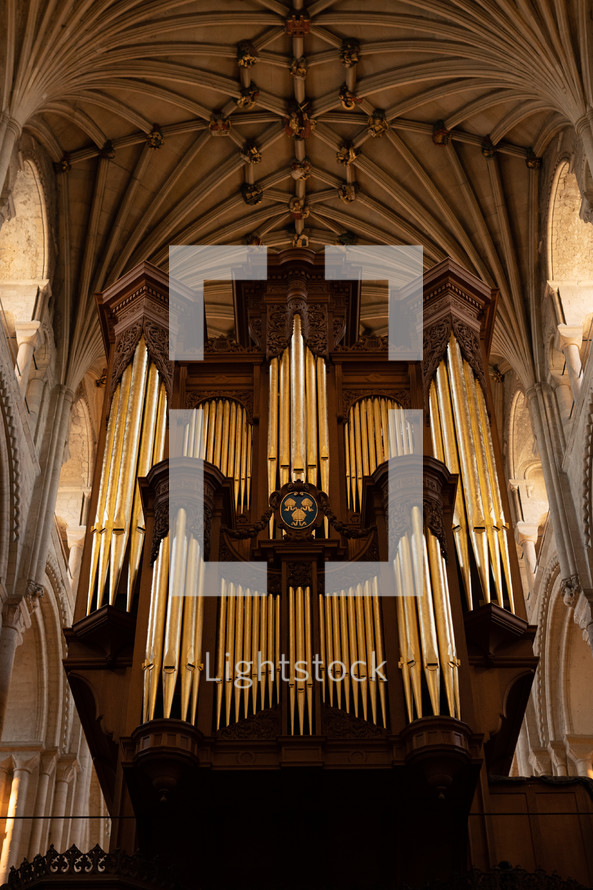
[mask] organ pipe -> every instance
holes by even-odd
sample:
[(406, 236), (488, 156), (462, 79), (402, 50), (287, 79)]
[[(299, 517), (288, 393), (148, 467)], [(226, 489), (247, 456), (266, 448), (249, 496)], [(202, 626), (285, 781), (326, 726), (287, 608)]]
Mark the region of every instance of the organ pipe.
[(156, 367), (150, 360), (143, 336), (136, 347), (132, 362), (126, 368), (115, 390), (110, 407), (94, 525), (91, 529), (91, 560), (87, 614), (107, 603), (113, 605), (117, 595), (127, 553), (127, 582), (126, 609), (132, 610), (144, 540), (145, 528), (137, 478), (145, 475), (152, 465), (162, 460), (164, 454), (167, 401), (164, 385), (160, 380)]
[[(292, 339), (280, 358), (271, 359), (269, 373), (269, 402), (267, 456), (269, 494), (291, 481), (302, 480), (318, 486), (327, 493), (329, 485), (329, 430), (327, 412), (326, 369), (324, 359), (313, 354), (305, 344), (302, 333), (301, 317), (294, 315)], [(274, 535), (274, 523), (270, 520), (270, 536)], [(325, 533), (328, 534), (328, 523), (325, 519)]]
[[(186, 510), (179, 508), (172, 534), (166, 537), (166, 557), (161, 543), (153, 574), (153, 587), (145, 663), (144, 711), (148, 718), (177, 716), (184, 720), (195, 722), (201, 671), (204, 612), (203, 590), (205, 566), (202, 545), (187, 524)], [(219, 470), (232, 479), (236, 510), (240, 512), (247, 508), (249, 495), (251, 426), (242, 405), (235, 401), (221, 398), (209, 400), (190, 412), (183, 437), (183, 456), (218, 461)], [(249, 710), (251, 698), (244, 694), (243, 706), (239, 695), (234, 694), (233, 677), (227, 675), (225, 655), (228, 650), (232, 664), (249, 657), (253, 650), (252, 641), (251, 592), (226, 588), (226, 582), (222, 580), (216, 664), (218, 683), (216, 702), (216, 725), (227, 724)], [(164, 423), (156, 422), (154, 437), (160, 449), (164, 443)], [(162, 713), (155, 714), (159, 679), (162, 696)], [(186, 596), (169, 596), (169, 583), (171, 590), (185, 590)], [(169, 578), (169, 546), (171, 550), (170, 574)], [(179, 692), (179, 705), (174, 703)]]
[[(483, 391), (471, 367), (463, 357), (455, 337), (451, 336), (446, 355), (439, 367), (430, 388), (430, 405), (433, 451), (435, 456), (446, 464), (450, 471), (460, 475), (454, 514), (454, 536), (468, 608), (478, 607), (480, 599), (487, 603), (493, 600), (500, 606), (514, 612), (508, 539), (509, 527), (503, 510), (489, 420)], [(473, 590), (470, 560), (473, 556), (481, 590)]]
[[(408, 719), (425, 716), (428, 704), (429, 714), (440, 715), (443, 692), (450, 716), (459, 716), (458, 668), (447, 578), (439, 543), (430, 530), (423, 526), (422, 513), (419, 505), (411, 509), (411, 528), (399, 538), (393, 564), (401, 671)], [(381, 396), (370, 396), (359, 400), (351, 407), (345, 427), (346, 485), (348, 504), (351, 509), (360, 510), (363, 478), (372, 473), (383, 460), (413, 453), (415, 445), (412, 428), (394, 400)], [(341, 632), (342, 658), (364, 660), (375, 645), (378, 661), (382, 656), (381, 616), (378, 597), (361, 598), (360, 607), (351, 589), (346, 614), (341, 601), (338, 621), (349, 623), (349, 633)], [(356, 694), (361, 696), (363, 717), (370, 713), (377, 720), (377, 683), (361, 677)], [(378, 683), (381, 717), (385, 716), (385, 683)], [(326, 614), (325, 637), (329, 638), (330, 617)], [(350, 706), (349, 693), (344, 685), (346, 708)], [(375, 593), (378, 583), (375, 577), (369, 584)], [(331, 702), (333, 691), (328, 682), (328, 696)], [(358, 714), (358, 705), (353, 703), (354, 715)]]

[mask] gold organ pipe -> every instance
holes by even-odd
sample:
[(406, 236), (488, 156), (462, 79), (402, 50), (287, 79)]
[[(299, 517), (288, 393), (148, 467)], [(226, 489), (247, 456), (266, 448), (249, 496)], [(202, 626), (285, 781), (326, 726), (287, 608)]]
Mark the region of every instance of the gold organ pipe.
[(251, 479), (251, 472), (252, 450), (252, 437), (249, 431), (248, 433), (247, 440), (246, 467), (246, 502), (248, 505), (250, 501)]
[(225, 725), (229, 725), (231, 712), (234, 676), (234, 666), (233, 661), (235, 653), (235, 625), (237, 597), (234, 582), (229, 582), (227, 586), (228, 592), (228, 596), (225, 659), (228, 652), (230, 663), (225, 670)]
[(357, 586), (358, 595), (354, 598), (354, 606), (355, 614), (354, 625), (356, 633), (357, 653), (361, 666), (358, 666), (358, 682), (356, 682), (356, 690), (360, 689), (362, 701), (363, 715), (364, 720), (368, 719), (367, 684), (367, 668), (365, 638), (365, 628), (363, 602), (364, 597), (360, 594), (361, 586)]
[[(245, 608), (244, 627), (243, 657), (245, 662), (251, 664), (251, 673), (253, 673), (253, 665), (257, 658), (257, 650), (253, 648), (252, 624), (253, 598), (248, 587), (245, 593), (244, 604)], [(245, 687), (243, 691), (244, 707), (244, 716), (247, 717), (249, 713), (249, 705), (250, 687), (249, 683), (245, 682)], [(251, 690), (253, 690), (253, 679), (250, 675), (251, 685)]]
[(306, 445), (307, 481), (313, 484), (317, 484), (318, 459), (317, 398), (316, 363), (315, 356), (307, 348), (305, 353), (306, 371)]
[(140, 445), (140, 451), (134, 485), (134, 498), (130, 528), (130, 549), (127, 590), (127, 610), (131, 610), (132, 598), (140, 562), (145, 533), (144, 520), (138, 483), (136, 478), (145, 476), (152, 466), (159, 400), (159, 385), (158, 372), (155, 365), (150, 364), (146, 400)]
[(362, 463), (362, 476), (368, 476), (370, 471), (369, 458), (369, 432), (367, 423), (366, 400), (362, 399), (356, 403), (359, 415), (359, 431), (361, 447)]
[(164, 643), (163, 672), (163, 715), (167, 720), (170, 716), (174, 693), (179, 667), (182, 621), (184, 597), (171, 593), (180, 589), (185, 581), (188, 545), (186, 533), (186, 510), (180, 507), (175, 522), (174, 535), (171, 544), (171, 562), (170, 593), (168, 599)]
[(275, 668), (274, 674), (270, 671), (268, 680), (269, 686), (269, 701), (270, 707), (273, 703), (273, 697), (274, 685), (276, 682), (276, 700), (278, 704), (280, 699), (279, 690), (279, 683), (277, 679), (277, 672), (279, 668), (280, 650), (280, 598), (270, 594), (269, 599), (269, 649), (271, 658), (273, 657)]
[[(260, 649), (262, 653), (262, 664), (270, 661), (271, 657), (268, 640), (268, 603), (269, 595), (264, 595), (261, 600), (260, 615)], [(264, 672), (261, 680), (260, 693), (260, 709), (265, 709), (267, 683), (269, 672), (269, 664), (265, 664)]]
[(92, 530), (93, 537), (92, 543), (90, 577), (87, 604), (87, 615), (91, 610), (95, 581), (98, 567), (101, 540), (101, 534), (105, 527), (104, 518), (108, 476), (108, 467), (112, 457), (116, 426), (116, 418), (118, 414), (118, 408), (121, 397), (121, 381), (115, 390), (110, 410), (105, 448), (103, 456), (95, 523)]
[(252, 631), (252, 656), (253, 660), (252, 669), (252, 707), (254, 715), (257, 711), (257, 701), (259, 685), (259, 679), (258, 675), (259, 665), (259, 652), (263, 657), (263, 652), (261, 652), (260, 631), (260, 605), (263, 600), (261, 596), (258, 594), (253, 596), (251, 623)]
[(384, 443), (382, 433), (382, 425), (380, 401), (378, 398), (373, 398), (373, 420), (375, 432), (376, 450), (376, 459), (377, 465), (380, 465), (383, 461), (387, 459), (387, 450)]
[(325, 673), (327, 680), (328, 693), (330, 705), (333, 706), (334, 694), (334, 682), (330, 676), (328, 671), (328, 667), (334, 659), (333, 652), (333, 622), (332, 605), (333, 597), (325, 596), (323, 605), (325, 613), (325, 628), (326, 650)]
[(247, 476), (251, 474), (251, 468), (247, 461), (248, 454), (247, 443), (251, 436), (247, 423), (245, 423), (242, 430), (241, 437), (241, 454), (240, 477), (240, 508), (242, 512), (248, 506), (249, 500), (247, 493)]
[(280, 417), (279, 450), (280, 487), (290, 481), (290, 469), (291, 461), (290, 446), (291, 442), (290, 431), (290, 350), (286, 349), (281, 357), (280, 366)]
[(204, 575), (205, 567), (203, 558), (200, 557), (199, 562), (197, 606), (195, 620), (195, 630), (194, 647), (196, 662), (196, 669), (193, 676), (192, 696), (191, 705), (191, 722), (195, 724), (197, 708), (197, 703), (201, 672), (203, 668), (202, 659), (204, 617), (204, 598), (203, 594), (204, 582)]
[[(237, 416), (237, 403), (234, 401), (230, 401), (230, 411), (228, 433), (228, 454), (227, 471), (226, 475), (233, 479), (234, 484), (235, 470), (235, 447)], [(236, 496), (235, 498), (235, 505), (236, 503)]]
[(226, 588), (226, 580), (221, 578), (221, 593), (219, 610), (218, 633), (218, 647), (216, 672), (217, 684), (216, 709), (216, 729), (220, 729), (221, 719), (223, 692), (225, 688), (225, 684), (223, 674), (225, 667), (226, 633), (226, 615), (227, 611)]
[(373, 653), (375, 650), (370, 581), (366, 580), (364, 586), (365, 590), (365, 594), (362, 598), (362, 605), (364, 613), (364, 629), (366, 656), (366, 669), (368, 688), (371, 706), (371, 714), (373, 723), (377, 723), (377, 682), (375, 676), (369, 675), (368, 666), (372, 663)]
[[(377, 656), (377, 663), (381, 663), (384, 659), (383, 641), (379, 600), (378, 591), (378, 583), (376, 575), (372, 580), (372, 588), (373, 594), (372, 598), (373, 606), (373, 615), (375, 634), (375, 640)], [(387, 716), (386, 697), (385, 682), (379, 678), (378, 682), (379, 686), (379, 695), (381, 703), (383, 722), (385, 728), (387, 725)]]
[(210, 463), (214, 463), (214, 448), (216, 437), (217, 403), (216, 401), (211, 401), (208, 405), (209, 409), (208, 432), (207, 448), (206, 450), (205, 459)]
[(295, 674), (299, 728), (299, 734), (303, 735), (304, 729), (305, 703), (305, 683), (300, 672), (297, 678), (295, 664), (305, 662), (305, 631), (304, 608), (304, 595), (302, 587), (297, 587), (295, 593), (295, 600), (296, 608), (295, 613), (296, 635), (296, 661), (292, 665), (292, 669), (295, 670)]
[(121, 383), (121, 389), (115, 422), (113, 448), (110, 459), (101, 530), (101, 540), (98, 570), (97, 593), (97, 610), (101, 607), (103, 603), (111, 543), (116, 492), (115, 488), (117, 476), (120, 471), (121, 457), (124, 438), (125, 420), (128, 410), (132, 366), (128, 365), (124, 372)]
[(504, 607), (499, 546), (494, 508), (493, 494), (488, 471), (484, 437), (480, 425), (473, 372), (466, 361), (462, 363), (469, 416), (478, 473), (478, 479), (483, 507), (484, 523), (490, 556), (489, 560), (493, 575), (495, 592), (500, 606)]
[(229, 445), (230, 427), (230, 404), (228, 400), (225, 400), (221, 403), (223, 407), (222, 422), (222, 440), (219, 466), (223, 475), (227, 476), (228, 474)]
[(195, 647), (195, 633), (197, 622), (197, 592), (199, 572), (200, 550), (198, 541), (190, 534), (187, 551), (187, 561), (185, 581), (185, 596), (183, 596), (181, 653), (182, 654), (181, 689), (181, 719), (185, 721), (188, 715), (194, 676), (199, 667)]
[(391, 456), (389, 430), (388, 407), (386, 400), (381, 397), (379, 408), (380, 406), (382, 439), (383, 444), (384, 460), (386, 460)]
[(145, 400), (148, 364), (148, 353), (143, 339), (140, 339), (133, 362), (129, 404), (130, 408), (126, 419), (121, 468), (118, 478), (113, 523), (113, 535), (111, 541), (109, 597), (110, 604), (114, 603), (118, 584), (120, 579), (130, 527), (129, 520), (132, 509), (132, 501), (136, 484), (136, 474), (138, 459), (139, 444)]
[(313, 735), (313, 686), (312, 663), (312, 638), (311, 615), (311, 590), (309, 586), (304, 589), (305, 631), (305, 658), (308, 672), (306, 683), (307, 712), (308, 716), (309, 733)]
[(214, 445), (212, 462), (222, 470), (222, 465), (221, 461), (223, 434), (224, 414), (224, 407), (225, 403), (221, 400), (216, 400), (216, 417), (214, 437)]
[(360, 403), (359, 401), (354, 404), (353, 411), (354, 442), (355, 446), (356, 475), (357, 491), (357, 503), (355, 509), (359, 510), (362, 502), (362, 478), (363, 474), (362, 455), (362, 440), (360, 414)]
[(350, 500), (350, 504), (349, 505), (352, 510), (356, 510), (357, 484), (357, 464), (355, 442), (354, 420), (352, 412), (350, 413), (349, 432), (349, 439), (348, 443), (350, 454), (351, 481)]
[[(322, 356), (317, 356), (316, 362), (317, 368), (317, 422), (319, 437), (319, 464), (320, 486), (324, 492), (329, 493), (329, 432), (327, 402), (327, 371), (325, 362)], [(324, 516), (324, 536), (329, 537), (329, 520)]]
[(452, 402), (449, 389), (446, 366), (444, 362), (437, 368), (434, 407), (431, 400), (431, 417), (438, 418), (444, 451), (443, 460), (451, 472), (460, 476), (455, 502), (453, 522), (453, 527), (457, 552), (465, 587), (466, 596), (469, 608), (473, 609), (473, 600), (469, 554), (469, 537), (467, 513), (463, 493), (467, 488), (460, 471), (455, 432)]
[(354, 590), (351, 586), (346, 597), (347, 603), (347, 623), (348, 629), (349, 651), (350, 655), (349, 660), (349, 667), (352, 678), (352, 696), (355, 716), (358, 717), (358, 707), (359, 703), (358, 688), (358, 683), (353, 674), (353, 666), (359, 659), (357, 648), (356, 609)]
[(294, 735), (295, 715), (295, 700), (296, 696), (294, 672), (296, 648), (296, 621), (295, 598), (295, 591), (293, 587), (289, 585), (289, 657), (291, 673), (289, 679), (290, 732)]
[[(232, 663), (233, 671), (235, 671), (237, 666), (243, 659), (243, 632), (245, 613), (245, 597), (243, 593), (243, 589), (241, 585), (237, 585), (237, 590), (235, 618), (235, 644), (234, 659)], [(235, 720), (239, 720), (240, 708), (240, 692), (235, 686), (233, 681), (232, 690), (234, 695), (235, 705)]]
[(349, 438), (349, 425), (347, 422), (344, 427), (345, 449), (346, 484), (347, 502), (347, 506), (351, 508), (351, 480), (352, 482), (351, 473), (350, 457)]
[(305, 362), (304, 345), (301, 330), (301, 319), (297, 313), (294, 317), (292, 344), (290, 352), (290, 382), (291, 386), (290, 401), (291, 410), (290, 415), (291, 437), (291, 468), (293, 480), (304, 480), (306, 467), (306, 427)]
[(477, 468), (469, 428), (469, 420), (465, 394), (463, 389), (461, 359), (455, 339), (451, 338), (447, 355), (453, 406), (456, 423), (456, 430), (459, 440), (459, 455), (462, 472), (462, 478), (467, 480), (466, 499), (469, 493), (468, 507), (471, 536), (482, 588), (486, 602), (490, 602), (490, 593), (488, 559), (488, 544), (485, 533), (483, 510), (477, 480)]
[[(331, 602), (332, 612), (333, 644), (335, 661), (344, 661), (346, 656), (342, 651), (342, 645), (340, 629), (340, 599), (338, 595), (329, 597)], [(342, 683), (336, 681), (335, 684), (337, 703), (338, 708), (342, 708)], [(346, 708), (348, 708), (348, 700), (346, 696)]]
[[(424, 586), (423, 594), (418, 599), (418, 611), (423, 667), (433, 713), (438, 716), (440, 712), (440, 668), (437, 637), (433, 606), (433, 593), (431, 585), (425, 539), (421, 528), (420, 532), (423, 549), (422, 563), (419, 567), (421, 575), (418, 579)], [(418, 508), (413, 508), (413, 519), (414, 512)]]
[(496, 466), (491, 430), (483, 391), (474, 377), (474, 384), (476, 391), (481, 430), (485, 435), (489, 477), (491, 481), (492, 491), (494, 498), (500, 548), (504, 574), (506, 581), (511, 613), (515, 611), (510, 569), (510, 560), (508, 542), (508, 525), (505, 519)]
[[(278, 414), (279, 382), (278, 357), (271, 358), (269, 374), (269, 413), (268, 436), (268, 494), (270, 495), (276, 488), (278, 456)], [(273, 536), (274, 519), (270, 518), (270, 537)]]
[(401, 578), (401, 572), (399, 554), (394, 561), (394, 571), (396, 587), (396, 602), (398, 633), (400, 652), (399, 666), (401, 670), (408, 718), (411, 723), (414, 718), (414, 705), (412, 695), (411, 670), (415, 663), (415, 654), (409, 649), (409, 640), (410, 636), (408, 611), (405, 607)]
[(438, 638), (441, 666), (450, 716), (459, 718), (458, 663), (456, 651), (447, 579), (438, 540), (428, 528), (425, 533), (427, 544)]
[[(406, 656), (410, 677), (410, 682), (417, 713), (419, 717), (423, 717), (421, 685), (421, 649), (418, 631), (418, 622), (416, 608), (416, 596), (411, 595), (406, 591), (415, 590), (414, 583), (413, 571), (409, 555), (402, 546), (403, 538), (402, 538), (396, 560), (399, 564), (402, 589), (401, 601), (403, 605), (403, 624), (405, 629), (406, 643)], [(396, 581), (399, 575), (396, 570)]]
[(347, 608), (345, 591), (341, 591), (339, 598), (339, 607), (341, 639), (342, 660), (346, 669), (346, 674), (343, 681), (345, 697), (345, 709), (350, 713), (350, 676), (351, 662), (349, 649), (348, 628)]
[(147, 634), (147, 643), (146, 658), (143, 665), (144, 671), (144, 697), (143, 722), (154, 719), (156, 700), (159, 684), (163, 650), (163, 633), (167, 606), (169, 567), (169, 539), (167, 535), (160, 543), (158, 555), (154, 565), (152, 578), (149, 623)]
[(320, 650), (322, 680), (321, 689), (322, 700), (324, 703), (326, 699), (325, 688), (325, 668), (328, 663), (328, 658), (326, 642), (325, 619), (325, 614), (324, 599), (322, 594), (318, 594), (319, 613), (320, 635)]

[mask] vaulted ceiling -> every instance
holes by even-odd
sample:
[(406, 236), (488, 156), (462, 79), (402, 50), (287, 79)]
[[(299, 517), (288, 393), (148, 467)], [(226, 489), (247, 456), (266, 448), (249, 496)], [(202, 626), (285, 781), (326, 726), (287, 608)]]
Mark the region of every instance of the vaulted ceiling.
[[(538, 161), (559, 131), (574, 126), (593, 147), (588, 109), (593, 106), (591, 14), (587, 0), (315, 0), (308, 5), (268, 0), (5, 0), (1, 7), (5, 149), (0, 171), (19, 129), (30, 132), (47, 150), (57, 170), (63, 339), (69, 363), (65, 378), (73, 382), (102, 350), (92, 296), (142, 259), (167, 268), (169, 244), (258, 242), (277, 249), (300, 240), (315, 249), (335, 243), (421, 244), (427, 268), (449, 255), (501, 291), (494, 346), (528, 382), (532, 374), (528, 300), (538, 281)], [(228, 322), (224, 290), (213, 296), (212, 325), (223, 331)], [(368, 319), (373, 317), (373, 293), (368, 294)]]

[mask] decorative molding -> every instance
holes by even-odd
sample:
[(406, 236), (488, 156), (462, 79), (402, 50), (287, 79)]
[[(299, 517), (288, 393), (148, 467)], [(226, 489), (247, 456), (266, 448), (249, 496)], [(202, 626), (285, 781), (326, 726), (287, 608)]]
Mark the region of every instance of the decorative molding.
[(582, 491), (583, 515), (584, 533), (586, 545), (590, 548), (593, 547), (593, 395), (590, 400), (585, 433), (585, 439), (583, 452), (584, 458), (583, 486)]
[(105, 852), (98, 844), (87, 853), (83, 853), (73, 844), (65, 853), (58, 853), (52, 843), (46, 855), (36, 855), (30, 863), (26, 858), (18, 868), (11, 867), (5, 886), (10, 890), (19, 890), (46, 878), (53, 878), (59, 880), (61, 876), (69, 876), (78, 883), (81, 879), (94, 875), (103, 877), (108, 875), (130, 878), (144, 885), (160, 887), (169, 890), (180, 886), (171, 869), (160, 861), (144, 859), (137, 854), (131, 856), (119, 850), (109, 853)]
[(211, 401), (228, 399), (239, 403), (245, 410), (249, 424), (253, 422), (253, 390), (225, 390), (218, 388), (215, 390), (193, 390), (186, 393), (184, 407), (188, 409), (194, 409), (200, 407), (203, 403)]
[(386, 731), (374, 723), (352, 715), (338, 708), (322, 704), (322, 722), (324, 735), (329, 738), (350, 739), (381, 739), (386, 737)]
[(382, 398), (396, 401), (402, 408), (410, 409), (410, 394), (408, 390), (399, 390), (392, 392), (385, 390), (379, 390), (373, 389), (373, 391), (357, 389), (355, 390), (344, 390), (342, 393), (342, 416), (348, 419), (348, 413), (355, 402), (365, 398)]
[(275, 707), (258, 712), (254, 715), (238, 721), (220, 730), (217, 734), (217, 738), (224, 740), (265, 740), (274, 739), (282, 734), (281, 725), (281, 714), (279, 708)]

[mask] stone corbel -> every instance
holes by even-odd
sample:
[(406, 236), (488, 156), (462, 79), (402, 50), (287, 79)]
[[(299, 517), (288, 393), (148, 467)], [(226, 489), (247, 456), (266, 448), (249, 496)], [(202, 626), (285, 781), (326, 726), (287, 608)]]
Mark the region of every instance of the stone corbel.
[(582, 343), (582, 326), (578, 325), (573, 325), (559, 324), (558, 327), (559, 346), (565, 358), (566, 366), (573, 395), (576, 401), (580, 392), (582, 372), (582, 368), (580, 354), (580, 350)]
[(593, 736), (566, 735), (566, 750), (567, 754), (574, 762), (579, 776), (593, 778)]
[(18, 347), (18, 351), (16, 365), (15, 369), (18, 383), (21, 393), (24, 397), (26, 393), (33, 354), (39, 344), (40, 336), (40, 321), (30, 321), (26, 322), (16, 322), (15, 329)]
[(535, 523), (530, 523), (523, 521), (518, 521), (515, 527), (515, 535), (517, 543), (521, 546), (526, 563), (531, 575), (534, 576), (537, 564), (537, 558), (535, 548), (538, 538), (538, 525)]
[(574, 606), (578, 598), (581, 588), (578, 574), (572, 574), (569, 578), (565, 578), (561, 581), (560, 590), (565, 604), (570, 607)]

